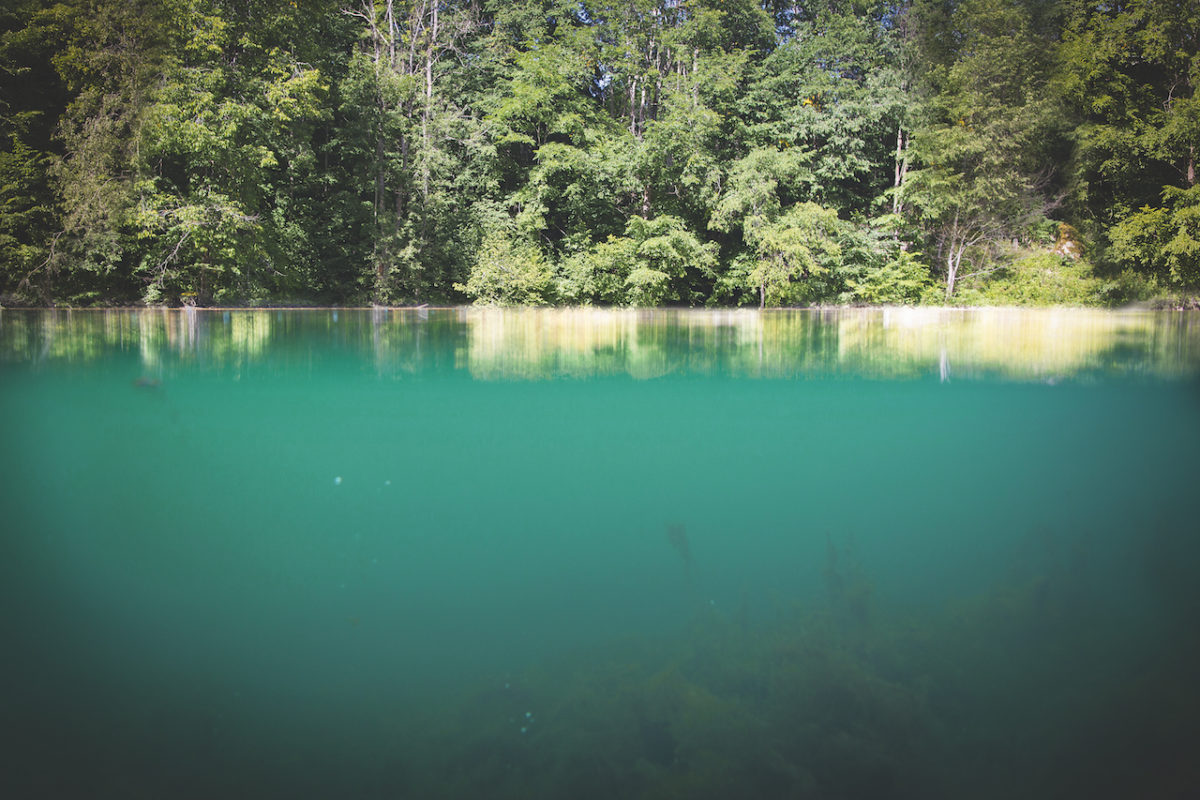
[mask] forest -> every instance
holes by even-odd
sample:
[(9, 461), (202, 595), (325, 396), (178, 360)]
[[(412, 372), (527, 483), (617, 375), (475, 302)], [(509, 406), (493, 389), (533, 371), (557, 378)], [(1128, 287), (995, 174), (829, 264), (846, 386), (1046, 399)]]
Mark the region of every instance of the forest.
[(1200, 0), (375, 0), (9, 0), (0, 11), (0, 303), (7, 305), (414, 305), (799, 306), (819, 304), (1193, 304), (1200, 285), (1200, 188), (1195, 180), (1200, 131)]

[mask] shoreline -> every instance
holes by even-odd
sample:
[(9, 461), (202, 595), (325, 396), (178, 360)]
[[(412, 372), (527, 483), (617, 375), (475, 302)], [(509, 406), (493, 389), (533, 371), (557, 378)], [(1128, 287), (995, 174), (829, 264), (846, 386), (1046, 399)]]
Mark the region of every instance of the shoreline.
[(807, 311), (815, 312), (857, 310), (1026, 311), (1050, 310), (1125, 311), (1200, 311), (1200, 298), (1189, 298), (1183, 303), (1169, 302), (1164, 298), (1163, 302), (1149, 301), (1114, 306), (1092, 305), (947, 305), (918, 304), (910, 305), (878, 304), (846, 304), (757, 308), (753, 306), (611, 306), (589, 305), (479, 305), (470, 303), (458, 305), (365, 305), (197, 306), (162, 305), (62, 306), (38, 306), (32, 305), (0, 306), (0, 311), (55, 311), (78, 312), (147, 311), (185, 311), (192, 310), (206, 312), (253, 311), (448, 311), (470, 310), (573, 311), (588, 310), (602, 311), (681, 312), (756, 312), (761, 313)]

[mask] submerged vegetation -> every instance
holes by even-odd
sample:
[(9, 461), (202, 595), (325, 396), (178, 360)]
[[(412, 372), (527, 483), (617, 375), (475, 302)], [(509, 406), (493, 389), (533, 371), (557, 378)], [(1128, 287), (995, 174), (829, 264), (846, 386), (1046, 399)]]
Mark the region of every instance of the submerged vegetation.
[[(428, 729), (433, 733), (404, 744), (414, 764), (403, 787), (429, 797), (858, 798), (1167, 797), (1200, 777), (1191, 757), (1190, 715), (1200, 711), (1190, 680), (1200, 660), (1200, 640), (1171, 610), (1195, 606), (1196, 586), (1180, 596), (1165, 592), (1152, 612), (1166, 627), (1147, 639), (1105, 594), (1105, 543), (1089, 535), (1037, 530), (1015, 551), (1005, 578), (943, 608), (911, 608), (875, 589), (870, 572), (858, 562), (853, 538), (830, 534), (823, 572), (826, 597), (753, 615), (743, 606), (731, 615), (700, 603), (686, 632), (654, 643), (634, 640), (557, 659), (469, 694)], [(1152, 578), (1164, 532), (1143, 540), (1144, 569), (1134, 580)], [(1179, 532), (1166, 534), (1177, 554), (1196, 564), (1195, 544)], [(1164, 715), (1151, 710), (1177, 705), (1179, 710)]]
[(1200, 3), (1148, 0), (1116, 5), (1067, 0), (985, 0), (798, 3), (750, 0), (454, 0), (301, 0), (284, 4), (247, 0), (17, 0), (0, 11), (0, 297), (4, 304), (403, 304), (444, 303), (613, 305), (998, 304), (1192, 304), (1200, 279), (1197, 82)]

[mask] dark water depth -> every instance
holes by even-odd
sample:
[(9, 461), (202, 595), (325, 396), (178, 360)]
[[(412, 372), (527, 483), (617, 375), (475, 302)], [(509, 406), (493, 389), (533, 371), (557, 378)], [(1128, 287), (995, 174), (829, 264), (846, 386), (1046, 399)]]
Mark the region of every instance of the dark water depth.
[(468, 798), (1026, 798), (1200, 796), (1200, 542), (1196, 539), (1200, 438), (1200, 320), (1148, 313), (903, 311), (739, 313), (569, 311), (21, 312), (0, 311), (0, 687), (0, 797), (133, 798), (457, 797)]

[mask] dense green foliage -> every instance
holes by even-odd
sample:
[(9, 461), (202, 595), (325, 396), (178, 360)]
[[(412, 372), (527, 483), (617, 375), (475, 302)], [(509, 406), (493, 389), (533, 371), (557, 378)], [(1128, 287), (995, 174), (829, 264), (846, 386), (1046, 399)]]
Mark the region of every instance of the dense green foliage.
[(395, 303), (456, 302), (652, 305), (963, 302), (1117, 303), (1159, 291), (1187, 294), (1200, 286), (1200, 190), (1195, 182), (1200, 130), (1200, 0), (1139, 0), (1117, 5), (1076, 0), (972, 0), (795, 4), (752, 0), (294, 0), (18, 0), (0, 14), (0, 300), (30, 303)]

